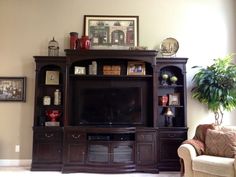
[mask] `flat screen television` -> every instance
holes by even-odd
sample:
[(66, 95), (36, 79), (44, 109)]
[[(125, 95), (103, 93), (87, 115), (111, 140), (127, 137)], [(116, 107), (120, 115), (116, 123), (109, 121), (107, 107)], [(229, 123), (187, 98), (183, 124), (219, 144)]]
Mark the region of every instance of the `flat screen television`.
[(126, 87), (124, 88), (81, 88), (79, 92), (78, 109), (75, 110), (77, 115), (79, 116), (79, 124), (82, 125), (123, 125), (127, 126), (132, 125), (144, 125), (144, 117), (145, 113), (142, 109), (143, 102), (142, 93), (142, 88), (138, 87)]

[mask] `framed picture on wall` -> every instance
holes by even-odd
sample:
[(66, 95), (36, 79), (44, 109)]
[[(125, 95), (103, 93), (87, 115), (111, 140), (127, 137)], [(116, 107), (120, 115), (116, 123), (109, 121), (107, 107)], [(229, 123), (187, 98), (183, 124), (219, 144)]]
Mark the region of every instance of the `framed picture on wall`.
[(0, 77), (0, 101), (21, 101), (25, 102), (26, 100), (26, 77)]
[(91, 48), (96, 49), (128, 49), (132, 47), (138, 46), (138, 33), (139, 17), (137, 16), (107, 16), (89, 15), (85, 15), (84, 18), (84, 35), (88, 36), (91, 40)]

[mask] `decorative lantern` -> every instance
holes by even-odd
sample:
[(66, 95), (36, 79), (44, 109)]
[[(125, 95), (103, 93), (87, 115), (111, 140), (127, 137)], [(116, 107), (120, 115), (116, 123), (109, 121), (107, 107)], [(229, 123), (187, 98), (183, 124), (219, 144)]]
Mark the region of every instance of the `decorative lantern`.
[(59, 46), (58, 42), (54, 39), (54, 36), (53, 38), (50, 42), (49, 40), (48, 49), (48, 55), (51, 56), (59, 56)]

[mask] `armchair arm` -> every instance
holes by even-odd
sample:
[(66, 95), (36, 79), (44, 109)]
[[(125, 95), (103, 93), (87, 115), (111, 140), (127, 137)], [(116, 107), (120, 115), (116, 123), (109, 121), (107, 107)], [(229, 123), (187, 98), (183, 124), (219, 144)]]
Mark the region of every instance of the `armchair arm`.
[(183, 159), (184, 165), (184, 176), (187, 177), (193, 177), (192, 162), (192, 161), (197, 155), (195, 148), (190, 144), (182, 144), (178, 149), (177, 151), (180, 158)]
[(236, 175), (236, 154), (234, 157), (234, 171)]

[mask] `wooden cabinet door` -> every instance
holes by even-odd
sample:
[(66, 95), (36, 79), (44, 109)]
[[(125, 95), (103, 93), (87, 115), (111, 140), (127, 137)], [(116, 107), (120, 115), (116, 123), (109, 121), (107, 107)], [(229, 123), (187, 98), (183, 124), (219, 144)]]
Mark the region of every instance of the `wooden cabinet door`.
[(110, 161), (110, 147), (109, 142), (101, 142), (103, 141), (97, 142), (96, 141), (88, 143), (88, 163), (91, 164), (103, 165), (106, 164), (108, 165)]
[(178, 147), (180, 146), (183, 141), (187, 138), (187, 130), (178, 131), (170, 130), (169, 131), (165, 130), (166, 131), (160, 131), (159, 136), (159, 166), (160, 170), (179, 170), (180, 168), (179, 158), (177, 152)]
[(65, 150), (67, 154), (65, 157), (65, 162), (68, 164), (84, 164), (86, 159), (86, 144), (84, 143), (75, 143), (71, 142), (66, 145), (68, 147)]
[(61, 143), (59, 142), (52, 142), (48, 141), (50, 142), (36, 142), (34, 146), (34, 149), (33, 162), (38, 163), (61, 163), (62, 160), (61, 155)]
[(39, 128), (34, 128), (34, 134), (33, 132), (34, 137), (33, 144), (32, 168), (33, 169), (41, 168), (50, 169), (55, 169), (56, 165), (58, 168), (56, 169), (59, 169), (60, 165), (62, 162), (62, 132), (61, 128), (51, 128), (37, 127)]
[(136, 163), (139, 165), (154, 165), (156, 162), (157, 161), (156, 156), (156, 130), (150, 130), (152, 131), (146, 130), (139, 130), (136, 134)]
[(64, 145), (64, 163), (67, 164), (84, 164), (86, 161), (87, 148), (86, 135), (84, 132), (81, 132), (76, 129), (71, 128), (68, 128), (64, 129), (64, 131), (65, 135), (64, 136), (65, 147)]
[(129, 164), (134, 164), (134, 154), (135, 150), (134, 146), (134, 142), (129, 141), (123, 142), (112, 142), (111, 144), (111, 148), (110, 152), (111, 156), (111, 163), (114, 164), (120, 165)]
[(155, 153), (156, 155), (155, 148), (155, 147), (153, 143), (149, 142), (139, 142), (141, 143), (137, 143), (137, 152), (136, 157), (138, 166), (139, 165), (150, 165), (154, 164), (156, 160), (155, 160), (156, 158)]

